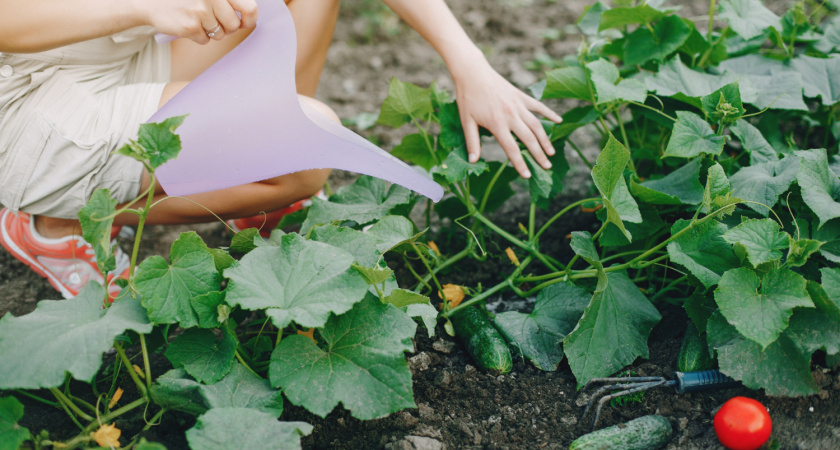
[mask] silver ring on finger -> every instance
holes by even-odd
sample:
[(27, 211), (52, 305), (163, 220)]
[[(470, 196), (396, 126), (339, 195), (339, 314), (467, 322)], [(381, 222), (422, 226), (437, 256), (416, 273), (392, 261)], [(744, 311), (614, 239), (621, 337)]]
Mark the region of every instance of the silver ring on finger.
[(217, 22), (217, 24), (215, 28), (211, 31), (206, 31), (206, 33), (209, 38), (213, 38), (221, 29), (222, 28), (220, 23)]

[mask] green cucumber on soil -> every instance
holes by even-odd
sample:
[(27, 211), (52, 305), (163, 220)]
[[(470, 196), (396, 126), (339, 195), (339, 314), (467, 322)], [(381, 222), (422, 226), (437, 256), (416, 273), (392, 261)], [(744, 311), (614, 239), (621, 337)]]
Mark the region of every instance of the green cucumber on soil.
[(457, 338), (463, 343), (467, 351), (479, 367), (488, 371), (501, 374), (508, 373), (512, 368), (512, 357), (507, 342), (501, 334), (495, 327), (492, 321), (484, 312), (474, 307), (467, 307), (456, 313), (450, 318)]
[(665, 417), (657, 415), (648, 415), (627, 422), (599, 430), (583, 435), (571, 443), (569, 450), (650, 450), (657, 449), (663, 446), (671, 439), (673, 431), (669, 422)]
[(688, 321), (685, 333), (680, 350), (677, 363), (677, 370), (681, 372), (689, 372), (705, 370), (713, 368), (714, 362), (709, 354), (705, 334), (701, 335), (692, 321)]

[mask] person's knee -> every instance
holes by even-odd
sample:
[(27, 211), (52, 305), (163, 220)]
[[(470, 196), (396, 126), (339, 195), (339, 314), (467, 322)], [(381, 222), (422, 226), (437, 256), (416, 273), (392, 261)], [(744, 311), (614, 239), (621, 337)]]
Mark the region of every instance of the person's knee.
[(308, 106), (319, 113), (337, 123), (341, 123), (340, 118), (334, 110), (324, 103), (311, 97), (306, 96), (302, 95), (298, 95), (300, 102)]

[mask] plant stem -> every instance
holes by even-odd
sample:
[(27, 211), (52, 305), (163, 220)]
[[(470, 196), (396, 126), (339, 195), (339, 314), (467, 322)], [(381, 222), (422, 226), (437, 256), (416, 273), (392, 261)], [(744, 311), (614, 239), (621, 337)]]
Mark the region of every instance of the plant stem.
[(81, 418), (86, 421), (91, 421), (95, 419), (84, 412), (69, 398), (62, 393), (59, 389), (55, 388), (50, 388), (50, 390), (57, 399), (62, 406), (69, 409), (73, 413)]
[(466, 248), (437, 265), (432, 272), (421, 278), (414, 289), (416, 291), (422, 283), (431, 290), (431, 288), (427, 283), (434, 273), (435, 275), (445, 268), (450, 266), (467, 256), (474, 250), (475, 245), (475, 241), (470, 240)]
[(151, 372), (150, 367), (151, 367), (147, 348), (144, 334), (139, 334), (139, 338), (140, 342), (142, 355), (144, 364), (144, 368), (146, 380), (146, 385), (150, 390), (152, 379)]
[(456, 307), (448, 310), (441, 313), (440, 316), (444, 318), (448, 318), (460, 309), (465, 308), (471, 305), (484, 300), (495, 293), (507, 287), (512, 287), (512, 281), (518, 277), (524, 269), (534, 259), (530, 255), (523, 259), (519, 266), (503, 281), (493, 287), (470, 299), (464, 301)]
[(529, 241), (533, 242), (534, 235), (535, 223), (536, 203), (532, 202), (530, 203), (529, 216), (528, 237)]
[(435, 275), (433, 274), (432, 269), (426, 258), (414, 242), (412, 241), (410, 244), (413, 250), (417, 253), (427, 270), (429, 274), (432, 274), (432, 279), (439, 291), (442, 296), (443, 294), (443, 289), (440, 283)]
[[(133, 278), (137, 257), (138, 256), (140, 243), (144, 227), (146, 218), (151, 208), (154, 197), (154, 189), (150, 189), (149, 193), (147, 196), (146, 204), (139, 216), (131, 258), (129, 272), (129, 279)], [(149, 170), (151, 186), (155, 186), (156, 180), (153, 170)]]
[(14, 392), (37, 401), (48, 405), (57, 408), (62, 406), (59, 403), (50, 401), (48, 400), (20, 389), (15, 389)]
[(117, 342), (114, 342), (114, 347), (116, 350), (119, 357), (122, 361), (129, 375), (135, 383), (143, 398), (147, 398), (148, 394), (148, 390), (146, 386), (139, 378), (132, 365), (130, 360), (126, 355), (121, 345)]
[(707, 40), (711, 45), (714, 25), (714, 21), (716, 5), (716, 0), (710, 0), (709, 5), (709, 10), (708, 14), (709, 16), (708, 23), (707, 36)]
[[(405, 264), (408, 269), (417, 280), (421, 284), (431, 292), (433, 292), (432, 287), (428, 283), (426, 278), (420, 276), (413, 267), (407, 257), (406, 258), (404, 254), (403, 257)], [(432, 274), (430, 272), (427, 276), (431, 278)], [(417, 288), (415, 286), (415, 291)]]
[(580, 200), (569, 205), (565, 208), (560, 211), (547, 221), (534, 236), (534, 240), (539, 240), (540, 236), (546, 231), (551, 224), (552, 224), (562, 216), (571, 210), (581, 205), (589, 202), (596, 201), (602, 199), (599, 197), (595, 197), (593, 198), (588, 198)]
[(252, 369), (248, 363), (246, 363), (239, 351), (240, 350), (235, 350), (235, 356), (236, 358), (242, 365), (244, 367), (250, 372), (254, 375), (262, 379), (262, 378), (264, 378), (259, 375)]
[(499, 168), (494, 175), (485, 191), (480, 204), (478, 211), (483, 214), (490, 196), (490, 194), (495, 184), (503, 173), (507, 166), (506, 164), (501, 164)]
[(571, 139), (567, 139), (566, 142), (570, 144), (584, 163), (589, 169), (591, 171), (593, 167), (593, 166), (583, 154), (581, 150), (579, 148)]
[(652, 303), (665, 293), (673, 289), (678, 285), (688, 279), (687, 275), (676, 279), (660, 290), (649, 299)]
[[(614, 110), (614, 115), (618, 123), (619, 127), (625, 147), (628, 152), (632, 153), (631, 149), (623, 121), (620, 116), (618, 109)], [(632, 157), (628, 160), (631, 171), (634, 173), (632, 174), (638, 174)]]

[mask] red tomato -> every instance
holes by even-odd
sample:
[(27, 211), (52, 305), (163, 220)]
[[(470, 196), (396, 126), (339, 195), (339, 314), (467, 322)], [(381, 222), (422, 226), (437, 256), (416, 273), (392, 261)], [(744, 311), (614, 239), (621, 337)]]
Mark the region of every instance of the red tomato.
[(759, 402), (753, 399), (737, 396), (724, 403), (714, 418), (714, 428), (719, 441), (726, 447), (732, 450), (755, 450), (762, 446), (770, 437), (772, 430), (772, 424), (770, 416), (765, 407)]

